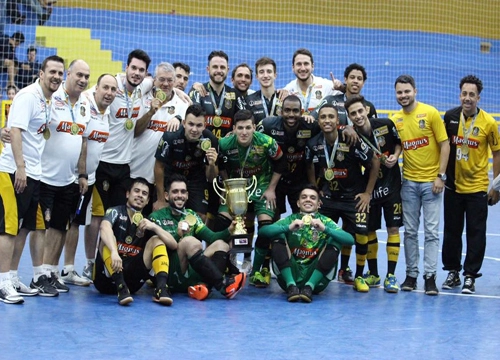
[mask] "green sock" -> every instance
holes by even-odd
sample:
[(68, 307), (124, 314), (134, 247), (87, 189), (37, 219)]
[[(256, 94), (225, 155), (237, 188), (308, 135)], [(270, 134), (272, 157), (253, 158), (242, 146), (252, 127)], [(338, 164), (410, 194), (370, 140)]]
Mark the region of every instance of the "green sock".
[(268, 251), (268, 248), (263, 248), (255, 247), (255, 250), (253, 264), (253, 268), (252, 275), (256, 273), (255, 272), (259, 271), (260, 273), (262, 265), (265, 259), (265, 257)]
[(281, 268), (280, 272), (286, 283), (287, 287), (291, 285), (296, 285), (296, 283), (294, 279), (292, 274), (291, 267), (286, 267), (282, 269)]
[(324, 274), (320, 271), (317, 269), (315, 269), (310, 278), (305, 285), (309, 285), (314, 291), (316, 285), (324, 278)]

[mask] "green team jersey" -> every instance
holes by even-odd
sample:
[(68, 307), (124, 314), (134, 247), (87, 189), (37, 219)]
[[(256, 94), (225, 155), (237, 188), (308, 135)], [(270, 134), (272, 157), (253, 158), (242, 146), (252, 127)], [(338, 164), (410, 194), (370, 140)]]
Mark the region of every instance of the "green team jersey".
[(267, 188), (273, 175), (272, 160), (278, 159), (282, 155), (282, 151), (278, 144), (272, 137), (258, 132), (254, 132), (251, 145), (245, 148), (238, 144), (236, 135), (233, 134), (219, 140), (219, 169), (227, 172), (228, 178), (244, 178), (251, 179), (254, 174), (257, 179), (257, 189), (250, 199), (255, 200), (259, 199)]
[(184, 236), (192, 236), (201, 241), (205, 241), (206, 243), (210, 244), (219, 239), (228, 240), (230, 235), (229, 230), (225, 229), (219, 232), (214, 232), (207, 227), (197, 213), (190, 209), (184, 209), (185, 215), (183, 214), (179, 216), (174, 215), (170, 207), (166, 207), (150, 214), (149, 219), (150, 220), (158, 225), (163, 229), (171, 234), (178, 243), (180, 241), (180, 237), (177, 232), (179, 222), (184, 220), (187, 214), (195, 216), (196, 220), (195, 225), (191, 226), (189, 232)]
[(327, 244), (331, 244), (340, 249), (342, 245), (354, 245), (354, 238), (348, 233), (341, 229), (334, 221), (327, 217), (318, 213), (312, 214), (313, 218), (320, 219), (325, 226), (325, 230), (322, 232), (310, 226), (304, 226), (298, 230), (294, 231), (289, 231), (289, 226), (295, 219), (301, 219), (305, 214), (297, 213), (280, 220), (273, 224), (262, 227), (259, 231), (259, 236), (261, 235), (272, 239), (284, 235), (292, 256), (297, 264), (304, 265), (309, 265), (316, 259)]

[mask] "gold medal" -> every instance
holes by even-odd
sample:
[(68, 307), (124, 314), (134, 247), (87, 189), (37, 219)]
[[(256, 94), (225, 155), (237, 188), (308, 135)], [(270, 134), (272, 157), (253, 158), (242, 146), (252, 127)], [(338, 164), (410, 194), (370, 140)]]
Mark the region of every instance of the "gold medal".
[(303, 224), (308, 226), (311, 225), (312, 221), (312, 216), (309, 214), (307, 214), (302, 217)]
[(303, 115), (310, 115), (310, 112), (308, 110), (304, 110)]
[(466, 140), (465, 139), (461, 146), (461, 153), (464, 155), (468, 155), (469, 151), (469, 148)]
[(384, 154), (381, 154), (379, 158), (380, 158), (380, 160), (381, 164), (385, 164), (386, 161), (388, 157)]
[(326, 180), (331, 181), (333, 178), (334, 180), (334, 171), (330, 168), (326, 170), (324, 175)]
[(208, 139), (203, 139), (202, 141), (201, 139), (201, 144), (200, 146), (202, 150), (206, 152), (207, 151), (211, 148), (211, 141)]
[(78, 125), (79, 124), (73, 123), (71, 126), (71, 127), (70, 131), (71, 135), (76, 135), (78, 134), (80, 129)]
[(132, 217), (132, 222), (137, 226), (139, 226), (140, 222), (143, 220), (143, 216), (142, 213), (136, 211)]
[(160, 89), (157, 89), (156, 91), (155, 98), (159, 100), (159, 101), (163, 103), (167, 98), (167, 96), (165, 92)]
[(129, 131), (133, 130), (134, 126), (133, 120), (131, 119), (127, 119), (124, 126), (127, 131)]
[(184, 219), (189, 225), (191, 227), (195, 225), (197, 221), (197, 217), (192, 214), (187, 214), (185, 218)]
[(49, 139), (51, 135), (50, 131), (48, 127), (46, 127), (43, 131), (43, 136), (45, 140), (48, 140)]
[(218, 128), (219, 127), (222, 125), (222, 120), (220, 116), (214, 116), (213, 119), (213, 125)]

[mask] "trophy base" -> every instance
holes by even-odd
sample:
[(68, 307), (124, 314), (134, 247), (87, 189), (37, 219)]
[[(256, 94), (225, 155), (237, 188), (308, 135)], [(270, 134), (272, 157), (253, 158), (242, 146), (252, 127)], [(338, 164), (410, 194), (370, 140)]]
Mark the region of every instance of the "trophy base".
[(230, 239), (230, 243), (232, 247), (230, 251), (230, 253), (250, 253), (253, 251), (252, 242), (253, 239), (250, 238), (249, 234), (239, 234), (237, 235), (231, 235)]

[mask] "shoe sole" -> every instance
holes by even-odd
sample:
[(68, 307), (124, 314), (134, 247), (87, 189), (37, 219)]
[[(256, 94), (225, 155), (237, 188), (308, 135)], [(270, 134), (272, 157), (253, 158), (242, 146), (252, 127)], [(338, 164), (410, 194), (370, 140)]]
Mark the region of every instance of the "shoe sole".
[(24, 299), (21, 297), (20, 299), (16, 300), (15, 301), (2, 298), (0, 298), (0, 302), (1, 301), (7, 304), (20, 304), (24, 303)]
[(364, 293), (368, 293), (369, 291), (369, 286), (368, 289), (359, 289), (355, 287), (353, 287), (354, 290), (358, 292)]
[(159, 299), (158, 299), (155, 297), (153, 297), (153, 301), (162, 305), (167, 306), (171, 306), (173, 304), (173, 300), (171, 298), (167, 297), (163, 297)]
[(86, 287), (90, 286), (90, 282), (80, 282), (68, 280), (63, 279), (63, 282), (64, 280), (65, 284), (69, 284), (79, 286)]
[(430, 291), (425, 291), (425, 294), (431, 296), (437, 296), (439, 292), (437, 291), (432, 290)]
[(233, 299), (243, 288), (245, 284), (246, 280), (246, 275), (245, 273), (241, 273), (243, 276), (243, 278), (238, 289), (229, 296), (226, 296), (227, 299)]
[(294, 295), (287, 298), (287, 301), (290, 302), (298, 302), (301, 298), (300, 294), (296, 294), (298, 295)]
[[(22, 296), (26, 296), (30, 297), (39, 295), (39, 291), (38, 290), (35, 292), (21, 292), (20, 290), (16, 289), (17, 293)], [(35, 290), (34, 288), (33, 290)]]
[(59, 292), (53, 293), (46, 293), (41, 290), (42, 289), (36, 288), (34, 289), (38, 290), (38, 296), (47, 297), (55, 297), (59, 296)]
[(390, 293), (398, 293), (399, 291), (399, 289), (385, 289), (384, 287), (385, 292)]
[(300, 293), (300, 298), (303, 302), (310, 303), (312, 302), (312, 299), (309, 297), (305, 295), (301, 294)]
[(442, 289), (448, 290), (452, 290), (456, 288), (461, 286), (461, 283), (453, 286), (446, 285), (442, 285)]
[(128, 305), (128, 304), (133, 302), (133, 298), (131, 297), (127, 297), (119, 301), (119, 305), (126, 306), (124, 305)]
[(417, 289), (416, 285), (415, 287), (410, 287), (402, 286), (401, 289), (403, 291), (410, 292)]
[(475, 291), (473, 291), (469, 289), (462, 289), (461, 293), (464, 294), (475, 294)]

